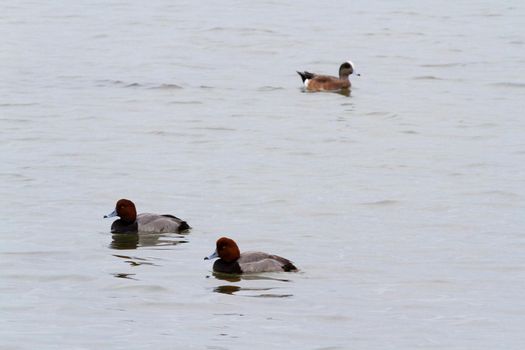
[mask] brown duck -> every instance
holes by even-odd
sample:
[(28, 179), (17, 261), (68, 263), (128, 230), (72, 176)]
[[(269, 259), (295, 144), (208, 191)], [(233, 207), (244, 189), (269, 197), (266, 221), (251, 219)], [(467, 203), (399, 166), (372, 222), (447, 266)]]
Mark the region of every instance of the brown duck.
[[(347, 90), (351, 88), (351, 83), (348, 76), (354, 73), (354, 64), (350, 61), (342, 63), (339, 69), (339, 78), (332, 76), (314, 74), (306, 71), (302, 72), (296, 71), (301, 77), (307, 91), (328, 91)], [(360, 74), (355, 74), (358, 76)]]

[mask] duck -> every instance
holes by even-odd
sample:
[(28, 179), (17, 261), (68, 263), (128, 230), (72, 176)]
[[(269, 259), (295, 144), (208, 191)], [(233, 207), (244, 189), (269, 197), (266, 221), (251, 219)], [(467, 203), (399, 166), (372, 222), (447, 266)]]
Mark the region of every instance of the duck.
[(159, 214), (145, 213), (137, 214), (135, 205), (130, 199), (121, 199), (117, 201), (114, 211), (109, 214), (104, 216), (104, 218), (117, 217), (121, 217), (112, 223), (111, 229), (111, 233), (176, 233), (187, 230), (191, 228), (186, 221), (172, 215), (166, 214), (161, 215)]
[(216, 250), (210, 255), (204, 258), (204, 260), (210, 260), (216, 258), (220, 258), (214, 262), (213, 271), (217, 272), (233, 274), (271, 272), (287, 272), (298, 271), (297, 267), (288, 259), (276, 255), (255, 251), (249, 251), (241, 253), (237, 244), (233, 239), (226, 237), (221, 237), (216, 242)]
[[(351, 83), (349, 79), (349, 75), (353, 74), (355, 70), (355, 65), (350, 61), (342, 63), (339, 69), (339, 78), (333, 76), (321, 75), (305, 71), (303, 72), (297, 71), (301, 78), (307, 91), (328, 91), (347, 90), (351, 88)], [(360, 76), (360, 73), (355, 75)]]

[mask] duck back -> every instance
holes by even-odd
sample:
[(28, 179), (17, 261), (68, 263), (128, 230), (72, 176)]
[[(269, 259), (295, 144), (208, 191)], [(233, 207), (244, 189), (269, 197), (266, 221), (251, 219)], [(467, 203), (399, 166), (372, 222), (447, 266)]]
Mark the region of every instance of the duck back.
[(284, 271), (288, 272), (297, 270), (297, 269), (290, 260), (279, 256), (265, 253), (261, 252), (251, 251), (246, 252), (242, 253), (240, 257), (237, 261), (240, 266), (241, 270), (245, 273), (264, 272), (277, 272)]
[(188, 224), (184, 221), (172, 215), (162, 215), (147, 213), (142, 213), (137, 215), (138, 231), (141, 232), (170, 233), (176, 233), (190, 228)]

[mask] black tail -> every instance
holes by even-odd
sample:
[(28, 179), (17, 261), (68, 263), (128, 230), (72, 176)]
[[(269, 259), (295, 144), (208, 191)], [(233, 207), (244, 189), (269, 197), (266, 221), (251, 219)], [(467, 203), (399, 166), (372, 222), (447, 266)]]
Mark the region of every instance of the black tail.
[(297, 268), (292, 262), (288, 262), (288, 263), (282, 266), (282, 269), (286, 272), (296, 271), (298, 270)]
[(305, 82), (306, 78), (306, 74), (302, 72), (297, 71), (297, 72), (301, 77), (303, 83)]
[(187, 224), (187, 222), (173, 215), (169, 214), (163, 214), (162, 216), (174, 219), (178, 221), (179, 223), (178, 232), (184, 231), (192, 228)]
[(306, 79), (310, 79), (310, 80), (314, 78), (315, 76), (315, 74), (307, 71), (301, 72), (297, 71), (297, 73), (301, 76), (303, 83), (304, 83)]
[(179, 229), (178, 227), (179, 232), (182, 231), (188, 230), (192, 228), (187, 224), (187, 222), (186, 221), (182, 221), (180, 224)]

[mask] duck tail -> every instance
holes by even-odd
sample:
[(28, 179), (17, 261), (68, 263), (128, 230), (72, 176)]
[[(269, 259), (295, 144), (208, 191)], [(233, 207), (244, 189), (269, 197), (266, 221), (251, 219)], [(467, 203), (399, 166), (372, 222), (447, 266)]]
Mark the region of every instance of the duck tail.
[(191, 228), (187, 223), (186, 221), (182, 221), (179, 226), (178, 230), (181, 231), (183, 231), (191, 229)]
[(288, 263), (282, 266), (283, 270), (286, 272), (296, 271), (298, 270), (296, 266), (295, 265), (294, 266), (292, 262), (288, 262)]
[(305, 72), (303, 72), (297, 71), (297, 72), (301, 77), (303, 84), (307, 78)]
[(305, 80), (310, 80), (314, 78), (315, 78), (316, 75), (307, 71), (301, 72), (297, 71), (297, 72), (301, 77), (303, 81), (304, 84)]

